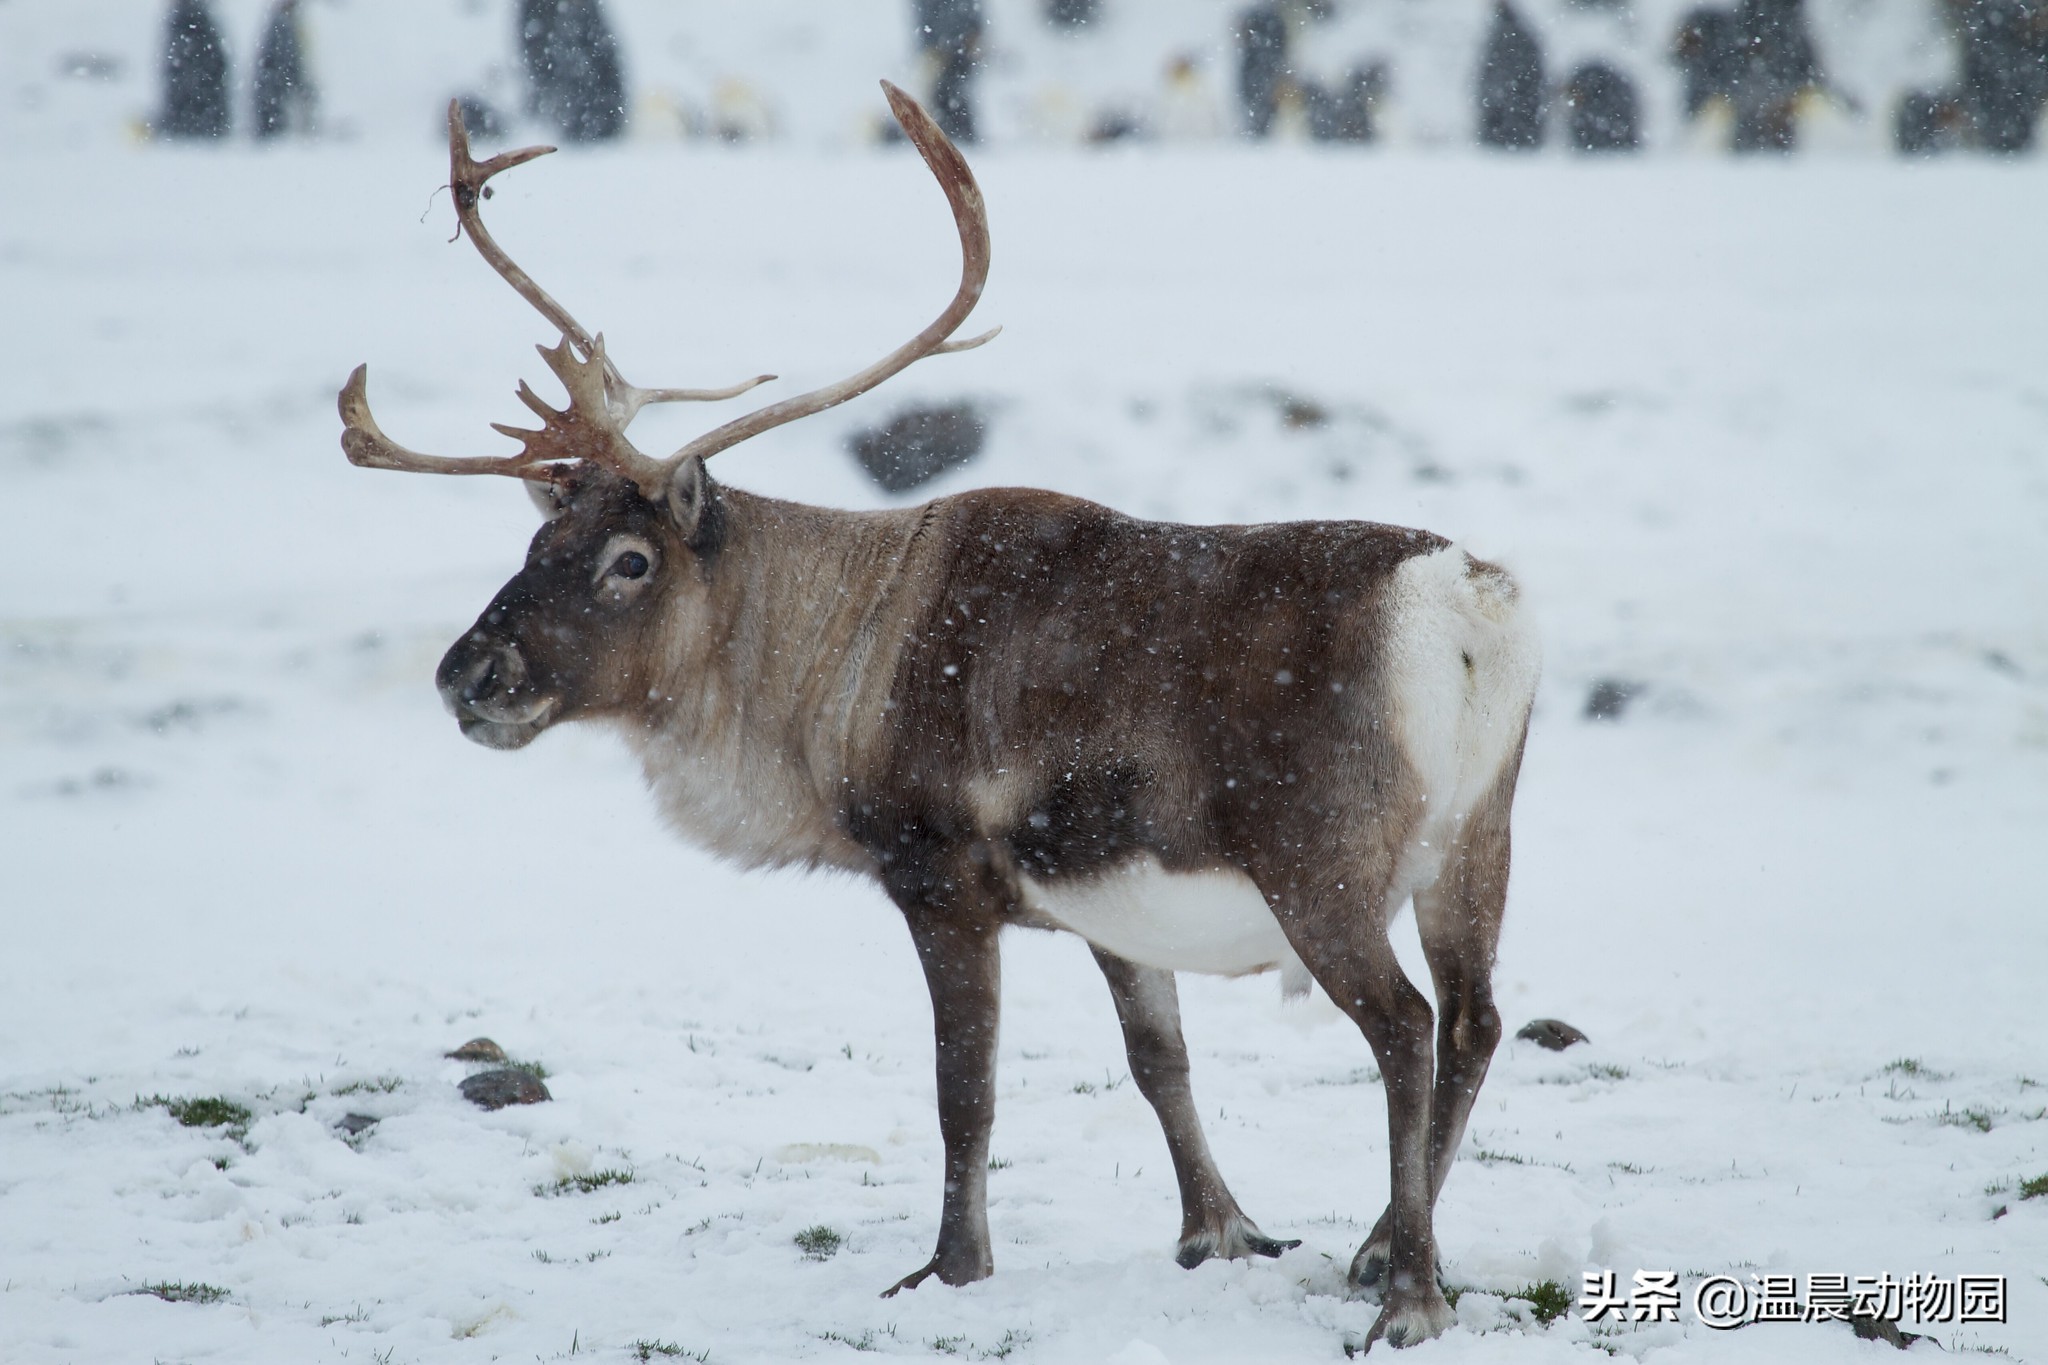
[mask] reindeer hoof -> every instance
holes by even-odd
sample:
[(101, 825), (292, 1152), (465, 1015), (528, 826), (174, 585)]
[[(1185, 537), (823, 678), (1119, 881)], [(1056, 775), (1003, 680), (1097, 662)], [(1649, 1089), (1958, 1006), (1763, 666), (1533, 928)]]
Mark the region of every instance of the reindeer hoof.
[[(1356, 1253), (1349, 1272), (1350, 1284), (1370, 1301), (1379, 1301), (1385, 1290), (1391, 1250), (1391, 1236), (1381, 1234), (1368, 1239)], [(1439, 1292), (1445, 1287), (1446, 1281), (1442, 1263), (1436, 1265), (1436, 1284)]]
[(1375, 1341), (1383, 1340), (1393, 1349), (1400, 1349), (1432, 1339), (1447, 1331), (1455, 1322), (1455, 1313), (1433, 1283), (1422, 1293), (1398, 1297), (1391, 1294), (1366, 1339), (1367, 1351)]
[(1183, 1268), (1192, 1269), (1211, 1258), (1246, 1259), (1256, 1256), (1276, 1258), (1301, 1244), (1299, 1239), (1275, 1239), (1264, 1235), (1251, 1220), (1237, 1212), (1213, 1226), (1207, 1226), (1182, 1236), (1175, 1259)]
[(1349, 1277), (1351, 1283), (1356, 1289), (1368, 1291), (1378, 1290), (1382, 1286), (1390, 1260), (1390, 1238), (1372, 1239), (1362, 1245), (1356, 1254), (1350, 1268)]
[(944, 1284), (958, 1286), (988, 1278), (993, 1270), (990, 1258), (983, 1256), (977, 1264), (969, 1266), (958, 1265), (936, 1255), (932, 1260), (884, 1291), (879, 1297), (892, 1298), (904, 1289), (914, 1289), (935, 1275)]

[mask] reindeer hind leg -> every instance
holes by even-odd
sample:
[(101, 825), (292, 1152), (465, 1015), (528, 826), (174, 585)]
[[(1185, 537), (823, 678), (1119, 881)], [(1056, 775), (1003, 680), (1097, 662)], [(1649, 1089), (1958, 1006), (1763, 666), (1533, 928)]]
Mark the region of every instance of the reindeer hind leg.
[(1091, 949), (1109, 985), (1125, 1038), (1132, 1078), (1160, 1120), (1181, 1193), (1183, 1219), (1176, 1261), (1190, 1269), (1213, 1257), (1240, 1259), (1255, 1256), (1277, 1257), (1301, 1242), (1269, 1238), (1242, 1212), (1215, 1165), (1193, 1101), (1186, 1048), (1180, 1025), (1175, 981), (1172, 971), (1138, 965), (1096, 946)]
[(1437, 1283), (1429, 1155), (1430, 1090), (1433, 1071), (1432, 1012), (1426, 999), (1402, 971), (1387, 934), (1391, 873), (1303, 876), (1298, 862), (1292, 872), (1257, 878), (1293, 947), (1329, 996), (1358, 1026), (1380, 1065), (1387, 1101), (1391, 1193), (1381, 1311), (1367, 1339), (1399, 1347), (1436, 1337), (1451, 1325), (1454, 1316)]
[[(1417, 927), (1437, 996), (1436, 1069), (1430, 1107), (1429, 1146), (1432, 1203), (1441, 1195), (1502, 1032), (1490, 985), (1503, 918), (1510, 863), (1509, 819), (1518, 765), (1511, 763), (1489, 795), (1469, 815), (1436, 883), (1414, 894)], [(1353, 1283), (1369, 1289), (1381, 1283), (1389, 1262), (1393, 1209), (1389, 1206), (1357, 1252), (1350, 1271)]]

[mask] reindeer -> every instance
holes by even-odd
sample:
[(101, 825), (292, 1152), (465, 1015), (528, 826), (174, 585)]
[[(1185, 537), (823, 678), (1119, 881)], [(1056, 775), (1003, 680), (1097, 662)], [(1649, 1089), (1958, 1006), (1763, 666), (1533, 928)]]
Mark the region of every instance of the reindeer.
[[(751, 436), (857, 397), (921, 358), (979, 346), (996, 333), (951, 341), (981, 295), (991, 256), (983, 199), (966, 162), (917, 104), (885, 82), (888, 104), (948, 197), (963, 248), (962, 281), (946, 309), (911, 340), (848, 379), (732, 419), (660, 460), (631, 445), (625, 429), (645, 404), (733, 397), (770, 376), (716, 390), (642, 389), (625, 381), (604, 347), (497, 247), (478, 213), (488, 179), (551, 149), (534, 147), (473, 162), (459, 113), (450, 108), (451, 186), (461, 228), (490, 265), (562, 334), (540, 353), (569, 396), (561, 410), (519, 387), (540, 428), (496, 427), (522, 444), (515, 455), (451, 460), (398, 447), (372, 419), (360, 366), (339, 395), (347, 458), (369, 468), (522, 478), (545, 516), (519, 571), (441, 661), (436, 682), (465, 736), (508, 751), (569, 720), (607, 723), (626, 738), (666, 819), (685, 836), (742, 865), (830, 867), (872, 876), (905, 917), (932, 999), (945, 1190), (934, 1256), (886, 1292), (991, 1275), (986, 1199), (1003, 928), (1066, 930), (1085, 937), (1110, 987), (1135, 1082), (1162, 1124), (1181, 1192), (1180, 1264), (1286, 1252), (1242, 1211), (1212, 1159), (1192, 1098), (1173, 973), (1282, 973), (1300, 991), (1311, 977), (1363, 1032), (1385, 1077), (1392, 1198), (1350, 1267), (1354, 1284), (1382, 1295), (1373, 1337), (1400, 1346), (1438, 1335), (1452, 1320), (1437, 1279), (1432, 1213), (1501, 1031), (1489, 986), (1509, 875), (1509, 818), (1539, 659), (1511, 577), (1433, 534), (1365, 522), (1196, 527), (1147, 522), (1053, 491), (983, 488), (903, 509), (856, 513), (773, 500), (712, 480), (707, 459)], [(1437, 996), (1437, 1018), (1394, 958), (1388, 924), (1411, 897)]]

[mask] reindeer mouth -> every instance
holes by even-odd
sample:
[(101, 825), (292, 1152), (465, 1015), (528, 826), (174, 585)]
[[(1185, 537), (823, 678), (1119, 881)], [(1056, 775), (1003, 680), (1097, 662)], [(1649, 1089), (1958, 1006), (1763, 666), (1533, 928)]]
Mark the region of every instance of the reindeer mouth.
[(516, 722), (495, 721), (471, 714), (464, 714), (458, 721), (461, 733), (473, 742), (494, 750), (509, 751), (520, 749), (531, 743), (546, 727), (545, 719)]
[[(506, 707), (501, 705), (479, 708), (463, 704), (453, 706), (461, 733), (471, 741), (491, 749), (507, 751), (520, 749), (529, 744), (549, 726), (558, 708), (556, 698), (543, 698), (524, 706)], [(499, 715), (486, 714), (488, 710), (500, 711)], [(513, 715), (502, 714), (509, 710)]]

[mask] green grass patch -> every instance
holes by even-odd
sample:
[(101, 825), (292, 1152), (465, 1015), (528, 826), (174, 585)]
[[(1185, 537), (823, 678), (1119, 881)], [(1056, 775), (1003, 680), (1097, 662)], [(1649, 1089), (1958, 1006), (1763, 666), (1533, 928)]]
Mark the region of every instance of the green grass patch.
[(1539, 1324), (1546, 1325), (1567, 1313), (1573, 1305), (1574, 1300), (1570, 1292), (1555, 1281), (1547, 1280), (1504, 1293), (1503, 1298), (1521, 1300), (1530, 1304), (1534, 1315)]
[(857, 1352), (872, 1352), (879, 1349), (876, 1344), (876, 1333), (871, 1329), (866, 1329), (858, 1337), (850, 1336), (835, 1330), (830, 1330), (817, 1334), (820, 1340), (842, 1344)]
[(644, 1365), (658, 1357), (665, 1359), (683, 1359), (706, 1363), (709, 1358), (708, 1349), (693, 1353), (677, 1343), (658, 1340), (639, 1339), (632, 1343), (628, 1349), (634, 1359)]
[(1031, 1338), (1030, 1333), (1008, 1328), (994, 1346), (984, 1349), (977, 1349), (966, 1335), (962, 1334), (933, 1338), (926, 1343), (928, 1349), (937, 1354), (961, 1358), (975, 1358), (983, 1360), (1002, 1360), (1029, 1344)]
[(195, 1283), (163, 1281), (147, 1284), (131, 1293), (154, 1296), (167, 1302), (178, 1303), (214, 1304), (226, 1300), (230, 1293), (222, 1288), (202, 1283)]
[(372, 1079), (354, 1081), (337, 1087), (329, 1093), (337, 1097), (359, 1094), (392, 1093), (401, 1088), (403, 1084), (402, 1078), (386, 1076)]
[(1471, 1159), (1484, 1164), (1496, 1164), (1529, 1165), (1527, 1158), (1514, 1154), (1480, 1147), (1474, 1149)]
[(2021, 1180), (2019, 1184), (2020, 1199), (2027, 1200), (2048, 1196), (2048, 1172), (2038, 1176)]
[(513, 1059), (508, 1059), (504, 1065), (510, 1069), (521, 1071), (534, 1077), (535, 1079), (545, 1081), (551, 1074), (543, 1064), (537, 1061)]
[(827, 1225), (820, 1224), (805, 1228), (797, 1233), (793, 1240), (808, 1259), (822, 1261), (828, 1259), (844, 1246), (844, 1236)]
[(1918, 1058), (1900, 1057), (1884, 1065), (1883, 1072), (1897, 1076), (1903, 1076), (1930, 1081), (1948, 1080), (1947, 1074), (1938, 1072), (1927, 1066)]
[(1993, 1129), (1996, 1112), (1981, 1106), (1969, 1106), (1959, 1111), (1946, 1107), (1936, 1118), (1937, 1122), (1945, 1126), (1968, 1128), (1981, 1133), (1989, 1133)]
[(197, 1128), (222, 1127), (244, 1130), (254, 1117), (248, 1107), (222, 1097), (173, 1098), (160, 1095), (137, 1099), (136, 1108), (163, 1107), (181, 1126)]
[(1030, 1333), (1007, 1328), (996, 1345), (981, 1352), (979, 1357), (985, 1360), (999, 1360), (1004, 1359), (1029, 1344), (1032, 1339)]
[(632, 1184), (636, 1178), (633, 1172), (612, 1168), (608, 1168), (581, 1175), (565, 1176), (550, 1184), (534, 1186), (534, 1193), (539, 1196), (560, 1195), (570, 1193), (590, 1193), (605, 1187)]
[(1603, 1063), (1596, 1063), (1587, 1066), (1587, 1073), (1590, 1077), (1617, 1081), (1627, 1079), (1630, 1074), (1627, 1068), (1618, 1065)]

